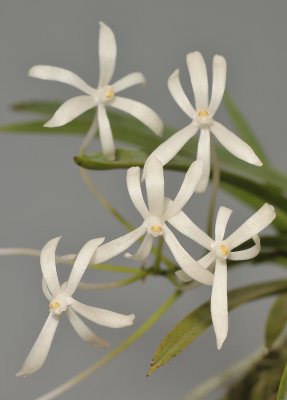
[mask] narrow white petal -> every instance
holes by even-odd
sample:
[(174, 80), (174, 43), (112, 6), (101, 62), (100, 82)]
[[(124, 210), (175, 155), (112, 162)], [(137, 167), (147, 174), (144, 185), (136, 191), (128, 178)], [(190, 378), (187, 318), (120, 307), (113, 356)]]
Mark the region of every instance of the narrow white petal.
[(211, 100), (209, 105), (208, 110), (211, 116), (213, 116), (217, 110), (222, 100), (224, 94), (226, 82), (226, 71), (227, 67), (225, 58), (219, 55), (215, 55), (213, 59), (213, 80), (212, 87)]
[(259, 233), (272, 223), (276, 216), (274, 208), (270, 204), (265, 203), (260, 209), (247, 220), (232, 234), (228, 237), (225, 241), (227, 245), (231, 250), (250, 239)]
[(206, 189), (208, 185), (210, 173), (210, 151), (211, 153), (210, 144), (210, 134), (209, 130), (205, 129), (201, 129), (198, 145), (197, 152), (197, 159), (202, 161), (203, 163), (203, 172), (200, 180), (196, 189), (196, 192), (201, 193), (205, 192)]
[(114, 92), (117, 93), (130, 87), (140, 84), (142, 84), (142, 85), (146, 83), (146, 80), (143, 74), (139, 72), (135, 72), (129, 74), (117, 81), (112, 85), (113, 89)]
[(168, 246), (176, 261), (179, 265), (182, 270), (193, 279), (200, 283), (208, 285), (212, 285), (213, 278), (213, 274), (211, 273), (194, 260), (185, 250), (178, 241), (174, 235), (167, 226), (165, 226), (164, 233), (164, 238)]
[(60, 286), (57, 273), (56, 264), (56, 249), (58, 244), (61, 237), (56, 237), (48, 242), (41, 251), (40, 258), (41, 269), (46, 283), (49, 290), (52, 295), (56, 295), (60, 290)]
[(99, 308), (89, 306), (74, 300), (71, 306), (73, 310), (85, 318), (97, 324), (108, 327), (113, 328), (119, 328), (128, 326), (132, 325), (135, 317), (134, 314), (126, 315), (121, 314), (107, 310)]
[(250, 146), (232, 132), (225, 127), (217, 121), (213, 121), (213, 122), (210, 128), (212, 132), (220, 143), (231, 153), (238, 158), (251, 164), (258, 166), (262, 166), (262, 162), (260, 160), (256, 155)]
[(146, 235), (142, 243), (136, 253), (133, 255), (129, 253), (126, 253), (125, 256), (127, 258), (135, 260), (144, 260), (149, 256), (153, 243), (153, 239), (152, 235), (146, 234)]
[(161, 135), (163, 128), (163, 122), (155, 112), (149, 107), (144, 104), (134, 100), (122, 97), (116, 96), (109, 104), (110, 106), (125, 112), (131, 115), (140, 121), (149, 128), (157, 135)]
[(232, 213), (232, 210), (222, 206), (221, 208), (220, 206), (217, 216), (215, 226), (215, 240), (218, 241), (222, 241), (224, 237), (226, 229), (226, 227)]
[(189, 117), (193, 119), (195, 115), (195, 111), (189, 100), (186, 95), (182, 87), (179, 77), (179, 69), (176, 69), (170, 76), (168, 80), (168, 87), (171, 94), (175, 101), (178, 105)]
[[(207, 254), (197, 261), (198, 263), (204, 267), (204, 268), (209, 269), (214, 262), (215, 261), (215, 257), (213, 253), (212, 252), (208, 252)], [(180, 270), (175, 273), (177, 277), (181, 280), (186, 283), (192, 281), (193, 279), (183, 271), (181, 270)]]
[(44, 294), (44, 295), (49, 302), (51, 301), (53, 297), (48, 288), (46, 282), (44, 278), (42, 278), (42, 290)]
[(169, 219), (168, 222), (174, 227), (181, 233), (194, 241), (202, 246), (208, 250), (211, 250), (212, 245), (214, 242), (206, 233), (190, 220), (190, 218), (182, 211), (175, 216)]
[(109, 120), (107, 114), (105, 106), (99, 103), (98, 108), (98, 116), (99, 132), (103, 154), (107, 160), (114, 160), (115, 158), (115, 147), (111, 128)]
[(65, 291), (69, 296), (72, 296), (79, 284), (81, 280), (83, 275), (87, 268), (95, 252), (98, 248), (103, 242), (105, 238), (98, 238), (89, 241), (83, 246), (77, 256), (73, 266), (66, 286)]
[(175, 215), (182, 210), (193, 194), (196, 187), (201, 178), (203, 169), (203, 165), (202, 161), (198, 160), (193, 162), (186, 173), (182, 184), (178, 193), (175, 198), (168, 206), (164, 214), (164, 218), (167, 220)]
[(57, 81), (70, 85), (77, 88), (85, 93), (89, 94), (93, 94), (96, 90), (90, 86), (77, 75), (69, 70), (53, 66), (43, 65), (36, 65), (31, 68), (28, 73), (30, 77), (39, 78), (39, 79)]
[(221, 348), (227, 336), (228, 330), (228, 310), (227, 287), (227, 268), (226, 261), (217, 259), (215, 268), (213, 284), (212, 288), (211, 301), (211, 313), (213, 325), (216, 337), (218, 351)]
[(80, 155), (81, 155), (85, 154), (86, 150), (94, 137), (95, 137), (98, 129), (98, 121), (97, 110), (94, 117), (94, 118), (88, 132), (85, 137), (81, 145), (80, 151)]
[(74, 97), (68, 100), (61, 105), (57, 110), (49, 121), (45, 123), (44, 127), (52, 128), (62, 126), (70, 122), (76, 118), (80, 115), (97, 105), (95, 100), (92, 96), (85, 95), (81, 96)]
[(208, 107), (208, 79), (206, 65), (201, 53), (197, 52), (192, 52), (187, 55), (186, 59), (191, 81), (194, 93), (195, 101), (197, 110), (206, 110)]
[(164, 202), (164, 175), (163, 166), (161, 162), (155, 157), (149, 157), (146, 162), (145, 165), (146, 176), (145, 177), (146, 189), (149, 209), (149, 213), (153, 216), (161, 217), (163, 212)]
[(255, 243), (255, 245), (248, 249), (240, 251), (231, 251), (228, 257), (228, 259), (235, 261), (242, 260), (248, 260), (256, 257), (260, 252), (261, 247), (260, 243), (260, 239), (258, 235), (257, 235), (252, 238)]
[(145, 219), (149, 216), (149, 212), (146, 206), (143, 196), (141, 188), (140, 179), (140, 168), (138, 167), (132, 167), (128, 169), (126, 178), (127, 182), (127, 188), (131, 199), (134, 206), (144, 219)]
[(116, 59), (117, 53), (117, 47), (114, 32), (104, 23), (100, 21), (99, 42), (99, 81), (98, 86), (103, 87), (109, 83), (113, 75), (115, 68)]
[(121, 236), (121, 237), (111, 241), (112, 242), (105, 243), (101, 246), (100, 246), (92, 259), (92, 263), (99, 264), (105, 262), (110, 259), (120, 254), (125, 251), (130, 247), (142, 236), (146, 233), (146, 228), (144, 223), (140, 227), (125, 235)]
[(15, 376), (23, 376), (31, 374), (35, 372), (41, 368), (45, 361), (49, 352), (59, 321), (59, 318), (51, 314), (50, 313), (37, 339), (32, 348), (21, 369)]
[(78, 335), (85, 341), (92, 345), (99, 347), (108, 347), (109, 343), (94, 333), (82, 320), (72, 309), (70, 306), (66, 311), (67, 316), (71, 324)]

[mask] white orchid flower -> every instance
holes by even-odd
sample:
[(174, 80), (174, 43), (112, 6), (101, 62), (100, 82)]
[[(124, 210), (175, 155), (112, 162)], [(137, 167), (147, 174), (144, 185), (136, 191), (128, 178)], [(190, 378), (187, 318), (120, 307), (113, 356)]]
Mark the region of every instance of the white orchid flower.
[(92, 307), (79, 302), (72, 297), (79, 284), (81, 279), (95, 252), (105, 239), (102, 238), (91, 240), (84, 245), (78, 254), (76, 258), (71, 272), (68, 281), (60, 285), (56, 269), (55, 254), (60, 236), (49, 241), (43, 248), (40, 256), (40, 260), (43, 277), (42, 287), (44, 294), (49, 302), (49, 315), (37, 339), (17, 376), (29, 375), (40, 369), (46, 360), (49, 351), (62, 313), (65, 312), (71, 324), (79, 336), (85, 341), (93, 345), (104, 347), (108, 346), (108, 343), (95, 334), (91, 330), (83, 321), (79, 315), (91, 321), (103, 326), (114, 328), (119, 328), (132, 325), (135, 317), (133, 314), (129, 315), (123, 315), (108, 310)]
[[(260, 251), (260, 240), (258, 234), (268, 226), (274, 220), (276, 216), (274, 208), (270, 205), (266, 203), (229, 236), (224, 239), (225, 232), (227, 224), (233, 210), (224, 207), (220, 207), (217, 217), (215, 227), (215, 240), (212, 239), (193, 223), (183, 212), (173, 223), (181, 227), (181, 232), (188, 237), (205, 247), (209, 252), (198, 262), (206, 268), (212, 268), (215, 264), (214, 278), (212, 287), (211, 302), (211, 311), (212, 319), (217, 341), (217, 349), (221, 348), (227, 336), (228, 330), (228, 313), (227, 290), (227, 260), (231, 260), (235, 261), (252, 259), (258, 255)], [(254, 240), (254, 245), (248, 249), (237, 251), (233, 250), (250, 239)], [(192, 277), (182, 271), (177, 271), (176, 275), (185, 282), (192, 280)]]
[(164, 165), (169, 162), (192, 137), (200, 130), (200, 134), (197, 152), (197, 158), (202, 160), (204, 165), (203, 175), (196, 190), (198, 192), (205, 192), (208, 183), (210, 172), (210, 132), (214, 135), (219, 142), (231, 153), (240, 159), (254, 165), (261, 166), (262, 163), (250, 146), (213, 118), (222, 100), (225, 88), (226, 78), (226, 61), (224, 57), (216, 54), (213, 59), (213, 78), (211, 94), (211, 98), (209, 102), (208, 79), (206, 65), (201, 53), (197, 52), (193, 52), (188, 54), (186, 59), (195, 98), (195, 107), (192, 106), (184, 91), (180, 82), (178, 69), (168, 78), (168, 87), (172, 96), (181, 109), (193, 120), (190, 124), (176, 133), (158, 147), (152, 154), (156, 156)]
[(129, 74), (112, 84), (110, 84), (114, 71), (116, 62), (117, 48), (115, 37), (113, 31), (104, 23), (100, 21), (99, 46), (99, 79), (97, 88), (92, 87), (82, 80), (79, 76), (68, 70), (52, 66), (40, 65), (33, 66), (29, 71), (29, 76), (45, 80), (59, 81), (75, 87), (85, 93), (85, 95), (74, 97), (63, 103), (48, 122), (43, 126), (52, 128), (62, 126), (66, 124), (85, 112), (95, 107), (97, 108), (96, 114), (86, 137), (81, 146), (80, 153), (84, 154), (88, 146), (98, 130), (101, 142), (102, 149), (105, 159), (114, 160), (115, 156), (115, 147), (110, 124), (105, 107), (109, 106), (128, 113), (136, 118), (148, 127), (158, 135), (160, 135), (163, 129), (163, 123), (156, 113), (151, 109), (142, 103), (123, 97), (118, 96), (117, 93), (132, 86), (145, 83), (145, 79), (142, 73), (138, 72)]

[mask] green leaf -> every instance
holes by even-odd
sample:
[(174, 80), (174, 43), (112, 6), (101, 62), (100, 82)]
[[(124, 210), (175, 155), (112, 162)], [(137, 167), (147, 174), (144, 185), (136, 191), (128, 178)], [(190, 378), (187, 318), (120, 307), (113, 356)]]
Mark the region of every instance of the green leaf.
[(273, 344), (282, 332), (287, 322), (287, 294), (285, 293), (276, 299), (271, 308), (266, 322), (265, 331), (265, 343), (268, 348), (272, 348)]
[[(157, 369), (168, 363), (173, 358), (179, 354), (205, 331), (212, 323), (210, 312), (210, 302), (207, 302), (199, 307), (189, 314), (183, 319), (165, 336), (156, 350), (148, 373), (149, 376)], [(279, 281), (257, 284), (233, 290), (228, 292), (229, 306), (229, 311), (245, 303), (278, 293), (283, 292), (287, 290), (287, 281)]]
[(277, 400), (287, 400), (287, 365), (286, 365), (283, 373), (281, 379), (278, 392), (277, 395)]

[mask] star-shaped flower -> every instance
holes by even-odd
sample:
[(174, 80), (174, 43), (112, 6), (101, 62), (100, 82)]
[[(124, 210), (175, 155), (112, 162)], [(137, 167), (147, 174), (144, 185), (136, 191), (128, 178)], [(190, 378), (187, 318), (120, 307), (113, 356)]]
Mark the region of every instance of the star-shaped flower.
[(106, 159), (113, 160), (115, 157), (115, 147), (110, 123), (107, 115), (106, 108), (108, 106), (124, 111), (138, 119), (158, 135), (161, 134), (163, 127), (162, 121), (154, 111), (142, 103), (123, 97), (118, 96), (117, 93), (132, 86), (145, 83), (145, 79), (142, 73), (138, 72), (129, 74), (112, 84), (110, 82), (114, 72), (116, 60), (117, 48), (114, 34), (112, 30), (102, 22), (100, 22), (99, 47), (99, 79), (97, 88), (94, 88), (82, 80), (79, 76), (68, 70), (52, 66), (42, 65), (33, 66), (29, 71), (29, 76), (41, 79), (48, 80), (59, 81), (75, 87), (85, 93), (85, 95), (74, 97), (63, 103), (48, 122), (43, 126), (48, 127), (58, 127), (66, 124), (85, 112), (95, 107), (97, 108), (96, 114), (86, 137), (81, 146), (80, 153), (84, 154), (88, 146), (98, 130), (101, 142), (102, 150)]
[[(183, 213), (177, 220), (177, 224), (181, 226), (181, 232), (210, 251), (198, 262), (206, 268), (212, 269), (215, 264), (214, 278), (212, 287), (211, 302), (211, 312), (213, 324), (216, 336), (218, 349), (221, 348), (227, 336), (228, 330), (228, 313), (227, 290), (227, 260), (231, 260), (235, 261), (252, 259), (258, 255), (260, 251), (260, 240), (258, 234), (269, 225), (275, 219), (276, 215), (273, 207), (266, 203), (229, 236), (224, 239), (226, 227), (232, 212), (233, 211), (225, 207), (220, 207), (217, 217), (215, 227), (215, 240), (212, 239), (199, 228)], [(250, 239), (254, 241), (254, 245), (248, 249), (244, 250), (234, 251), (233, 250)], [(182, 280), (186, 282), (190, 281), (192, 277), (182, 271), (179, 271), (175, 274)]]
[(79, 284), (81, 279), (95, 252), (105, 239), (102, 238), (91, 240), (83, 246), (76, 258), (71, 272), (68, 281), (60, 285), (57, 273), (55, 259), (55, 253), (60, 237), (58, 237), (49, 241), (43, 248), (41, 252), (40, 260), (43, 277), (43, 281), (42, 285), (44, 294), (49, 301), (49, 315), (37, 339), (17, 376), (28, 375), (33, 373), (42, 367), (47, 357), (50, 348), (62, 313), (65, 312), (71, 324), (80, 337), (85, 341), (96, 346), (106, 347), (108, 343), (95, 334), (91, 330), (83, 321), (79, 315), (87, 319), (100, 325), (115, 328), (120, 328), (133, 324), (134, 319), (134, 315), (124, 315), (103, 309), (92, 307), (79, 302), (72, 297)]
[(250, 146), (213, 118), (221, 102), (224, 93), (226, 80), (226, 62), (225, 58), (219, 55), (215, 55), (213, 59), (213, 78), (211, 94), (211, 98), (209, 102), (208, 79), (206, 65), (202, 56), (199, 52), (188, 53), (186, 60), (194, 93), (195, 103), (195, 107), (192, 106), (183, 89), (179, 79), (179, 72), (178, 68), (168, 79), (168, 85), (171, 95), (179, 106), (193, 121), (187, 126), (176, 133), (158, 147), (152, 154), (156, 156), (164, 165), (169, 162), (192, 137), (200, 130), (200, 134), (197, 152), (197, 158), (202, 160), (204, 168), (202, 177), (196, 190), (198, 192), (204, 192), (207, 186), (210, 173), (210, 132), (214, 135), (219, 142), (231, 153), (240, 159), (260, 167), (262, 163), (256, 155)]

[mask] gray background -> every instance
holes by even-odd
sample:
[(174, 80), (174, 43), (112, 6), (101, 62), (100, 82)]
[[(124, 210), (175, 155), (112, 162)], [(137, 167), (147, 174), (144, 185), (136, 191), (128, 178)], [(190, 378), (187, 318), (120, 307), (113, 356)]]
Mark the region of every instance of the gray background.
[[(179, 66), (188, 86), (185, 54), (200, 49), (210, 66), (214, 53), (225, 55), (228, 63), (228, 89), (251, 123), (274, 165), (286, 170), (286, 92), (287, 88), (286, 23), (286, 1), (177, 0), (114, 1), (106, 0), (2, 0), (0, 18), (0, 115), (2, 124), (20, 119), (7, 109), (11, 102), (29, 99), (66, 99), (77, 94), (76, 90), (61, 84), (37, 81), (26, 77), (29, 66), (44, 63), (69, 68), (91, 83), (97, 81), (98, 20), (104, 20), (115, 32), (118, 43), (118, 58), (115, 79), (138, 69), (144, 73), (148, 81), (147, 89), (132, 89), (126, 94), (145, 102), (155, 109), (167, 123), (180, 128), (189, 121), (169, 96), (166, 83), (169, 74)], [(82, 138), (48, 135), (44, 136), (1, 135), (0, 158), (1, 203), (0, 224), (0, 246), (17, 246), (41, 248), (50, 238), (63, 234), (61, 252), (75, 252), (90, 238), (104, 235), (109, 240), (126, 232), (122, 227), (104, 212), (84, 186), (72, 158), (77, 152)], [(91, 378), (61, 398), (70, 400), (85, 399), (118, 400), (179, 399), (198, 383), (262, 345), (264, 320), (271, 300), (242, 307), (230, 315), (230, 332), (226, 343), (220, 353), (216, 349), (214, 336), (211, 329), (179, 357), (148, 380), (145, 375), (152, 353), (163, 335), (186, 313), (209, 297), (209, 288), (203, 288), (187, 295), (135, 346)], [(96, 361), (106, 351), (91, 348), (79, 339), (63, 318), (45, 366), (35, 375), (24, 379), (14, 377), (31, 347), (48, 313), (47, 303), (41, 292), (41, 274), (38, 260), (25, 257), (1, 257), (0, 298), (1, 332), (0, 351), (0, 399), (33, 399)], [(135, 328), (171, 293), (170, 285), (159, 279), (152, 279), (142, 284), (120, 290), (84, 294), (79, 292), (78, 297), (91, 304), (125, 313), (134, 312), (136, 316)], [(135, 224), (141, 222), (129, 200), (125, 186), (125, 178), (122, 172), (108, 173), (94, 173), (98, 187)], [(230, 274), (229, 287), (285, 275), (271, 264), (258, 268), (245, 265)], [(189, 208), (197, 222), (204, 228), (209, 195), (194, 197)], [(96, 327), (97, 332), (111, 341), (113, 347), (132, 332), (133, 327), (115, 331)], [(220, 196), (223, 204), (237, 208), (232, 226), (239, 225), (251, 212), (227, 197)], [(93, 281), (118, 279), (115, 275), (96, 272), (85, 275)], [(168, 177), (171, 194), (175, 193), (181, 177), (170, 173)], [(218, 117), (231, 126), (221, 109)]]

